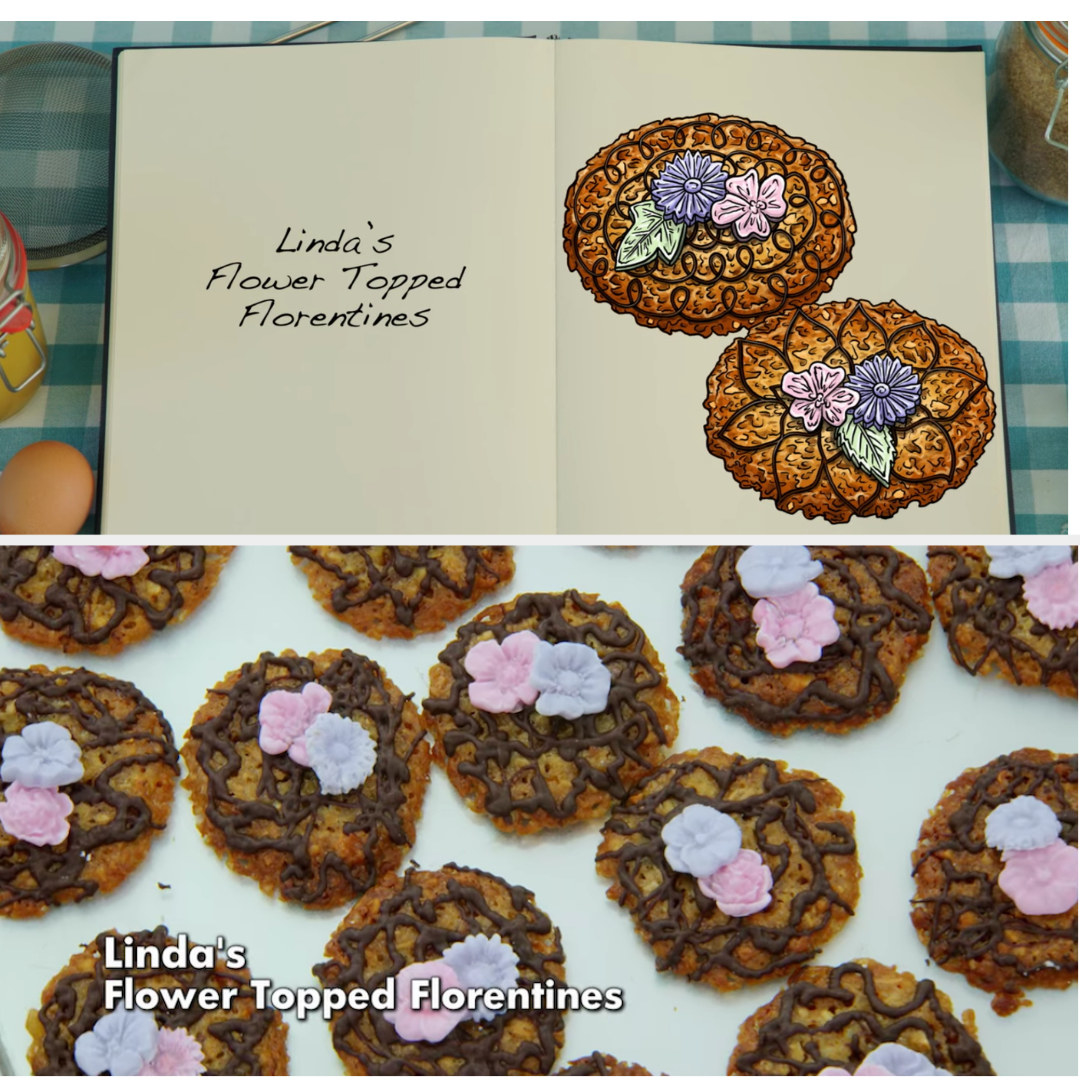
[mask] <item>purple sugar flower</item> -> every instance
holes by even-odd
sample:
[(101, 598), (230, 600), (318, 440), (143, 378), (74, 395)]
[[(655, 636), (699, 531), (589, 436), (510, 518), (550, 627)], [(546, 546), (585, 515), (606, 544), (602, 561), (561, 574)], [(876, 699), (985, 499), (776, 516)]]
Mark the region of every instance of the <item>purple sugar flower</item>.
[(915, 372), (896, 358), (883, 354), (863, 361), (857, 365), (854, 372), (847, 381), (847, 386), (858, 393), (859, 399), (852, 413), (855, 420), (865, 425), (881, 428), (897, 423), (912, 415), (918, 405), (920, 393), (919, 379)]
[(652, 200), (663, 212), (665, 217), (689, 224), (708, 220), (713, 204), (725, 196), (727, 175), (719, 164), (697, 151), (689, 151), (670, 161), (651, 183)]

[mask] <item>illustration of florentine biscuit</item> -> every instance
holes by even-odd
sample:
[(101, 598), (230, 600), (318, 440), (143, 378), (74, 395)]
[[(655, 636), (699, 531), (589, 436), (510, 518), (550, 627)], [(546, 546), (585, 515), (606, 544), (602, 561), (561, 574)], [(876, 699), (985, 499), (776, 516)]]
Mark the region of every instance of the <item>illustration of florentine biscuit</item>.
[(811, 303), (828, 290), (851, 257), (856, 227), (842, 173), (825, 151), (768, 123), (711, 114), (655, 121), (624, 134), (589, 158), (567, 191), (563, 238), (569, 265), (596, 298), (645, 326), (703, 336), (731, 333), (800, 304)]

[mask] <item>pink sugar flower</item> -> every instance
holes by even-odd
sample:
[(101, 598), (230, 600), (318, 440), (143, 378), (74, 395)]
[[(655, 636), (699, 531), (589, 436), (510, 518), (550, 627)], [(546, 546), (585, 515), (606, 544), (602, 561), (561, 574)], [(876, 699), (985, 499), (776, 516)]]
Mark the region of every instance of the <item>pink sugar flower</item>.
[(1030, 613), (1051, 629), (1062, 630), (1077, 626), (1078, 618), (1078, 567), (1076, 563), (1068, 561), (1046, 567), (1034, 575), (1024, 579), (1024, 594)]
[(259, 711), (259, 745), (264, 752), (272, 754), (287, 753), (292, 760), (303, 766), (310, 766), (305, 737), (308, 728), (319, 715), (328, 712), (332, 699), (330, 692), (318, 683), (309, 682), (298, 692), (280, 690), (267, 693), (261, 701)]
[(110, 580), (134, 574), (149, 562), (149, 557), (144, 547), (117, 545), (81, 546), (59, 545), (53, 547), (53, 557), (63, 564), (75, 567), (85, 576), (98, 576)]
[(163, 1027), (159, 1031), (155, 1056), (139, 1070), (139, 1076), (195, 1076), (205, 1074), (204, 1056), (201, 1044), (184, 1028), (171, 1029)]
[(540, 692), (529, 680), (535, 652), (539, 638), (529, 630), (508, 635), (501, 644), (492, 639), (482, 641), (471, 647), (464, 658), (464, 667), (473, 680), (468, 687), (469, 700), (479, 708), (492, 713), (511, 713), (535, 702)]
[(4, 793), (5, 801), (0, 802), (0, 825), (9, 835), (37, 846), (49, 846), (59, 844), (67, 838), (71, 827), (67, 817), (74, 811), (74, 804), (68, 796), (53, 788), (26, 787), (17, 781), (8, 786)]
[(849, 410), (859, 402), (860, 396), (858, 392), (842, 385), (846, 374), (843, 369), (820, 362), (816, 362), (803, 372), (786, 372), (781, 381), (781, 391), (795, 399), (790, 408), (791, 415), (802, 419), (806, 430), (813, 431), (819, 427), (823, 419), (832, 426), (841, 426)]
[(418, 1009), (411, 1008), (412, 983), (417, 980), (439, 979), (441, 991), (450, 988), (463, 988), (453, 968), (442, 960), (410, 964), (400, 971), (395, 978), (395, 1008), (384, 1013), (384, 1017), (393, 1025), (400, 1039), (409, 1042), (422, 1041), (437, 1042), (443, 1039), (463, 1020), (468, 1018), (468, 1010), (464, 1008), (452, 1010), (445, 1007), (433, 1008), (429, 999)]
[(748, 916), (764, 909), (771, 901), (772, 873), (758, 852), (742, 847), (732, 861), (722, 866), (707, 877), (697, 879), (700, 889), (717, 903), (718, 908), (725, 914), (734, 917)]
[(758, 627), (757, 643), (765, 652), (770, 663), (778, 668), (784, 668), (796, 661), (810, 662), (820, 659), (823, 647), (837, 641), (841, 633), (835, 619), (835, 608), (833, 602), (820, 594), (816, 585), (811, 582), (795, 593), (786, 596), (759, 599), (753, 610), (753, 618)]
[(1047, 846), (1029, 850), (1007, 851), (1001, 853), (1006, 865), (998, 876), (998, 885), (1023, 914), (1037, 916), (1067, 913), (1078, 901), (1078, 850), (1059, 838)]
[(743, 240), (753, 237), (767, 239), (774, 227), (787, 214), (787, 205), (784, 199), (785, 178), (776, 174), (761, 181), (755, 168), (742, 175), (726, 181), (725, 197), (712, 205), (711, 212), (712, 221), (720, 226), (731, 225), (737, 238)]

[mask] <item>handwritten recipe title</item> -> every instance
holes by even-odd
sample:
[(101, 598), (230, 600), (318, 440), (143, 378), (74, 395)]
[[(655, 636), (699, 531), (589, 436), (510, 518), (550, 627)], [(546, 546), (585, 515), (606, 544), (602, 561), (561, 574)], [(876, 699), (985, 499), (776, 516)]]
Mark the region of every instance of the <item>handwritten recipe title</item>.
[[(297, 233), (288, 225), (274, 251), (275, 256), (337, 256), (346, 258), (319, 260), (318, 272), (305, 262), (302, 273), (291, 272), (301, 268), (293, 263), (276, 273), (265, 273), (265, 267), (254, 269), (238, 259), (211, 268), (205, 291), (234, 292), (252, 299), (239, 309), (238, 327), (421, 327), (428, 324), (431, 307), (416, 306), (429, 301), (431, 291), (462, 289), (467, 267), (444, 274), (400, 272), (385, 259), (393, 251), (395, 234), (378, 235), (374, 224), (369, 221), (359, 235), (348, 235), (344, 228), (334, 237), (312, 237), (301, 227)], [(338, 290), (349, 294), (346, 302), (354, 305), (341, 310), (306, 310), (268, 293), (327, 292)], [(332, 265), (336, 261), (349, 265)]]

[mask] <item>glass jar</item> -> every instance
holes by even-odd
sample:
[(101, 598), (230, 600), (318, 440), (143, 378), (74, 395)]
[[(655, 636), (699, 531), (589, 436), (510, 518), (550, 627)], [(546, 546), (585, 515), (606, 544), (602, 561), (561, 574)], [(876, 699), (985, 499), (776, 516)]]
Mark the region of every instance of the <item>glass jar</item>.
[(0, 421), (14, 414), (26, 405), (41, 383), (47, 364), (47, 348), (39, 314), (29, 286), (25, 250), (21, 240), (8, 219), (0, 212)]
[(1019, 185), (1032, 194), (1058, 204), (1067, 205), (1067, 77), (1068, 34), (1066, 21), (1006, 22), (997, 39), (989, 86), (989, 144), (993, 156)]

